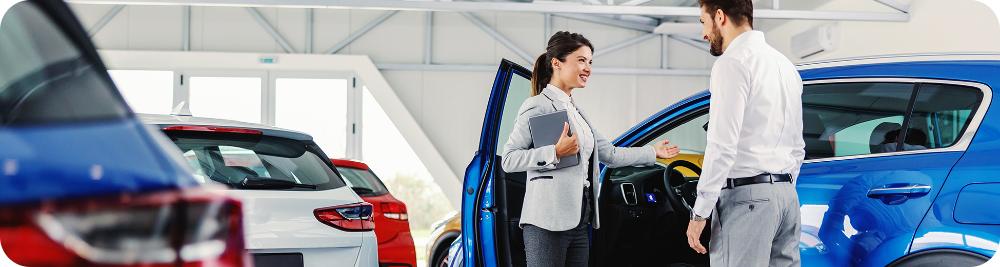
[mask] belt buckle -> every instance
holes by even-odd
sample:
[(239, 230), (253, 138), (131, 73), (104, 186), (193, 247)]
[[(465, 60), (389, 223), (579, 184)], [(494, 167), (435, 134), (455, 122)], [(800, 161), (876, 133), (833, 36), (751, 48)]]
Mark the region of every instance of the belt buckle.
[(768, 176), (770, 184), (774, 184), (774, 174), (768, 174)]

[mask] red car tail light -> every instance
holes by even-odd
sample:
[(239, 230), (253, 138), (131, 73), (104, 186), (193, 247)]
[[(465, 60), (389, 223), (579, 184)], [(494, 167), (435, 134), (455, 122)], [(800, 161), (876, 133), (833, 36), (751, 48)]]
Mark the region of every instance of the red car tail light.
[(382, 211), (384, 217), (391, 219), (404, 221), (408, 221), (408, 216), (406, 207), (404, 203), (400, 202), (384, 202), (386, 203), (381, 203), (381, 207)]
[(322, 208), (314, 210), (314, 215), (320, 222), (345, 231), (372, 231), (375, 226), (372, 216), (373, 208), (371, 203), (360, 203)]
[(61, 202), (47, 202), (36, 205), (0, 210), (0, 244), (9, 258), (18, 264), (28, 266), (79, 266), (83, 265), (114, 266), (244, 266), (250, 264), (244, 250), (241, 207), (238, 201), (202, 190), (157, 193), (135, 196), (127, 194), (109, 198), (76, 200)]

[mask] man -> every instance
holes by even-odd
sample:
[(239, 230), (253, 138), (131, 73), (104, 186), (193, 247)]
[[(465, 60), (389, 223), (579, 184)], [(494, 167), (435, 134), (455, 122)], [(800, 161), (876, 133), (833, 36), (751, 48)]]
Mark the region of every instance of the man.
[[(802, 138), (802, 82), (793, 64), (780, 53), (766, 43), (763, 33), (752, 29), (753, 9), (751, 0), (700, 0), (704, 38), (711, 44), (710, 54), (719, 57), (713, 67), (710, 80), (711, 104), (703, 171), (698, 187), (698, 197), (693, 209), (687, 232), (688, 244), (699, 253), (710, 253), (710, 266), (801, 266), (798, 247), (800, 228), (799, 204), (793, 181), (804, 158), (804, 142)], [(710, 216), (712, 236), (707, 249), (698, 240)]]

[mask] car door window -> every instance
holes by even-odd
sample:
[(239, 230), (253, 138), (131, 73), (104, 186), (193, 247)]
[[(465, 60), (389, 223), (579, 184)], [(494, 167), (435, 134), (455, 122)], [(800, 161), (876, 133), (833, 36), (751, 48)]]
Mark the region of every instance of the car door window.
[(810, 159), (883, 153), (895, 151), (894, 143), (897, 139), (915, 86), (911, 83), (869, 82), (848, 82), (844, 83), (812, 84), (804, 86), (803, 97), (803, 135), (806, 146), (806, 158)]
[(119, 119), (127, 117), (129, 112), (123, 101), (114, 88), (104, 69), (96, 65), (81, 53), (81, 51), (61, 29), (33, 2), (21, 2), (13, 6), (5, 13), (0, 22), (0, 68), (0, 125), (31, 125), (61, 122), (72, 122), (98, 120)]
[(672, 145), (677, 145), (682, 154), (704, 155), (704, 151), (707, 145), (707, 132), (706, 126), (708, 122), (708, 114), (706, 110), (689, 117), (683, 122), (679, 124), (657, 137), (651, 142), (646, 144), (655, 144), (668, 139)]
[(498, 156), (503, 152), (503, 148), (512, 133), (515, 122), (518, 116), (517, 112), (519, 111), (520, 107), (526, 99), (530, 97), (531, 83), (529, 79), (520, 75), (512, 74), (511, 80), (505, 101), (499, 129), (496, 151)]
[(931, 84), (923, 83), (918, 87), (913, 112), (910, 118), (908, 131), (904, 132), (902, 150), (911, 150), (941, 148), (952, 146), (960, 139), (971, 120), (973, 112), (978, 107), (984, 94), (979, 89), (965, 86), (941, 84)]

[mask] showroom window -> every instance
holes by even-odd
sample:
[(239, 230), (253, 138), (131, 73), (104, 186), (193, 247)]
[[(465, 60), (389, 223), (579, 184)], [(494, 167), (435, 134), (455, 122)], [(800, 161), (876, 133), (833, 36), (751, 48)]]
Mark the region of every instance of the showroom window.
[(128, 104), (136, 113), (159, 114), (171, 114), (173, 108), (174, 82), (174, 71), (148, 70), (109, 70), (108, 72)]
[(201, 117), (225, 119), (255, 123), (261, 123), (261, 108), (262, 79), (258, 77), (197, 76), (196, 76), (189, 77), (189, 104), (191, 115)]
[(278, 127), (295, 130), (307, 133), (313, 136), (314, 140), (328, 156), (338, 158), (347, 157), (348, 119), (348, 79), (294, 78), (276, 78), (275, 83), (275, 91), (274, 104), (275, 110), (274, 125)]

